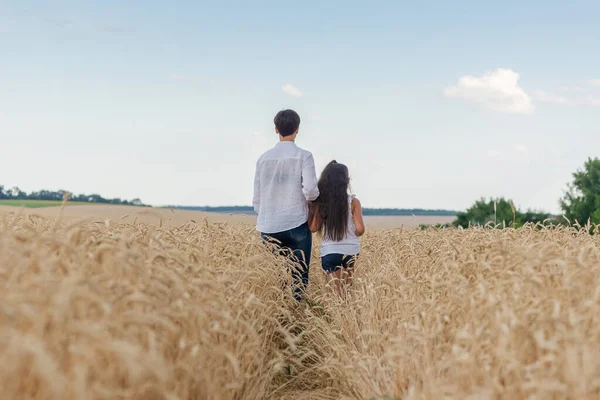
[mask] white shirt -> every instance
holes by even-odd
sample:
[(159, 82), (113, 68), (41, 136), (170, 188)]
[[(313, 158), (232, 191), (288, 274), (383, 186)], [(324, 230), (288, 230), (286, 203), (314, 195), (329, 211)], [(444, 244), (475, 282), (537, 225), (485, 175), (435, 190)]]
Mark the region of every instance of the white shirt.
[(352, 215), (352, 202), (355, 197), (354, 195), (348, 195), (348, 205), (349, 209), (348, 214), (347, 231), (345, 237), (340, 241), (335, 241), (325, 237), (322, 238), (320, 252), (321, 257), (331, 254), (356, 255), (360, 252), (360, 240), (356, 233), (356, 228), (354, 223), (354, 219)]
[(294, 142), (279, 142), (271, 149), (265, 152), (257, 161), (254, 183), (253, 207), (258, 215), (256, 229), (263, 233), (277, 233), (295, 228), (308, 221), (308, 202), (316, 199), (319, 194), (314, 159), (311, 153), (298, 147)]

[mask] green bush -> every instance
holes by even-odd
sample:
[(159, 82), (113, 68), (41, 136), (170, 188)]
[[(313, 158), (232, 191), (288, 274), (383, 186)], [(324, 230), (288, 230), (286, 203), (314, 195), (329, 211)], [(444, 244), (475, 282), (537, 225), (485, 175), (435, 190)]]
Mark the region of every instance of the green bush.
[(524, 213), (515, 208), (512, 200), (508, 200), (503, 198), (489, 199), (482, 198), (464, 212), (459, 212), (453, 226), (466, 228), (479, 225), (483, 226), (491, 224), (498, 227), (519, 227), (529, 223), (536, 224), (540, 223), (549, 224), (553, 222), (549, 213), (528, 210)]

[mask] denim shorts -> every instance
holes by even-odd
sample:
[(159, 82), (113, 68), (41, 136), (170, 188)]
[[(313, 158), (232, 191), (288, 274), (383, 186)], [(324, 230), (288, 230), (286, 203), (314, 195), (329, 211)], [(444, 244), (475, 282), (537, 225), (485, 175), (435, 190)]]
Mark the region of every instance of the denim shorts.
[(325, 272), (329, 274), (334, 272), (340, 268), (348, 269), (353, 267), (356, 260), (359, 254), (353, 255), (347, 255), (339, 254), (333, 253), (335, 254), (329, 254), (321, 257), (322, 267)]

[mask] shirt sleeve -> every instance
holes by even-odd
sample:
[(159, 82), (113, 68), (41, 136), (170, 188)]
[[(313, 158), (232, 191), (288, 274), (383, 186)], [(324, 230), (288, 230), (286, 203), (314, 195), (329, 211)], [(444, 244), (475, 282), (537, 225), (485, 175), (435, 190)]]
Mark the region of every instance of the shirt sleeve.
[(303, 161), (302, 176), (302, 180), (303, 192), (305, 197), (308, 201), (312, 201), (316, 199), (319, 195), (318, 183), (314, 161), (312, 154), (311, 154)]
[(260, 203), (260, 173), (259, 162), (257, 162), (256, 165), (254, 181), (254, 185), (253, 206), (254, 210), (257, 214), (259, 213)]

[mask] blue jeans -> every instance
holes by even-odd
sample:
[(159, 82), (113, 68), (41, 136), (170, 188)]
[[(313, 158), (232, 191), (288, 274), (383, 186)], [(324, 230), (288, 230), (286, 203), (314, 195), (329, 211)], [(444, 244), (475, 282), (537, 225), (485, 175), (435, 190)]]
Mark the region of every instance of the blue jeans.
[(273, 250), (277, 254), (290, 255), (294, 264), (291, 269), (294, 287), (294, 297), (297, 301), (301, 301), (309, 280), (309, 270), (312, 247), (312, 234), (308, 228), (308, 223), (303, 224), (290, 230), (269, 234), (261, 233), (261, 237), (267, 242), (276, 245)]

